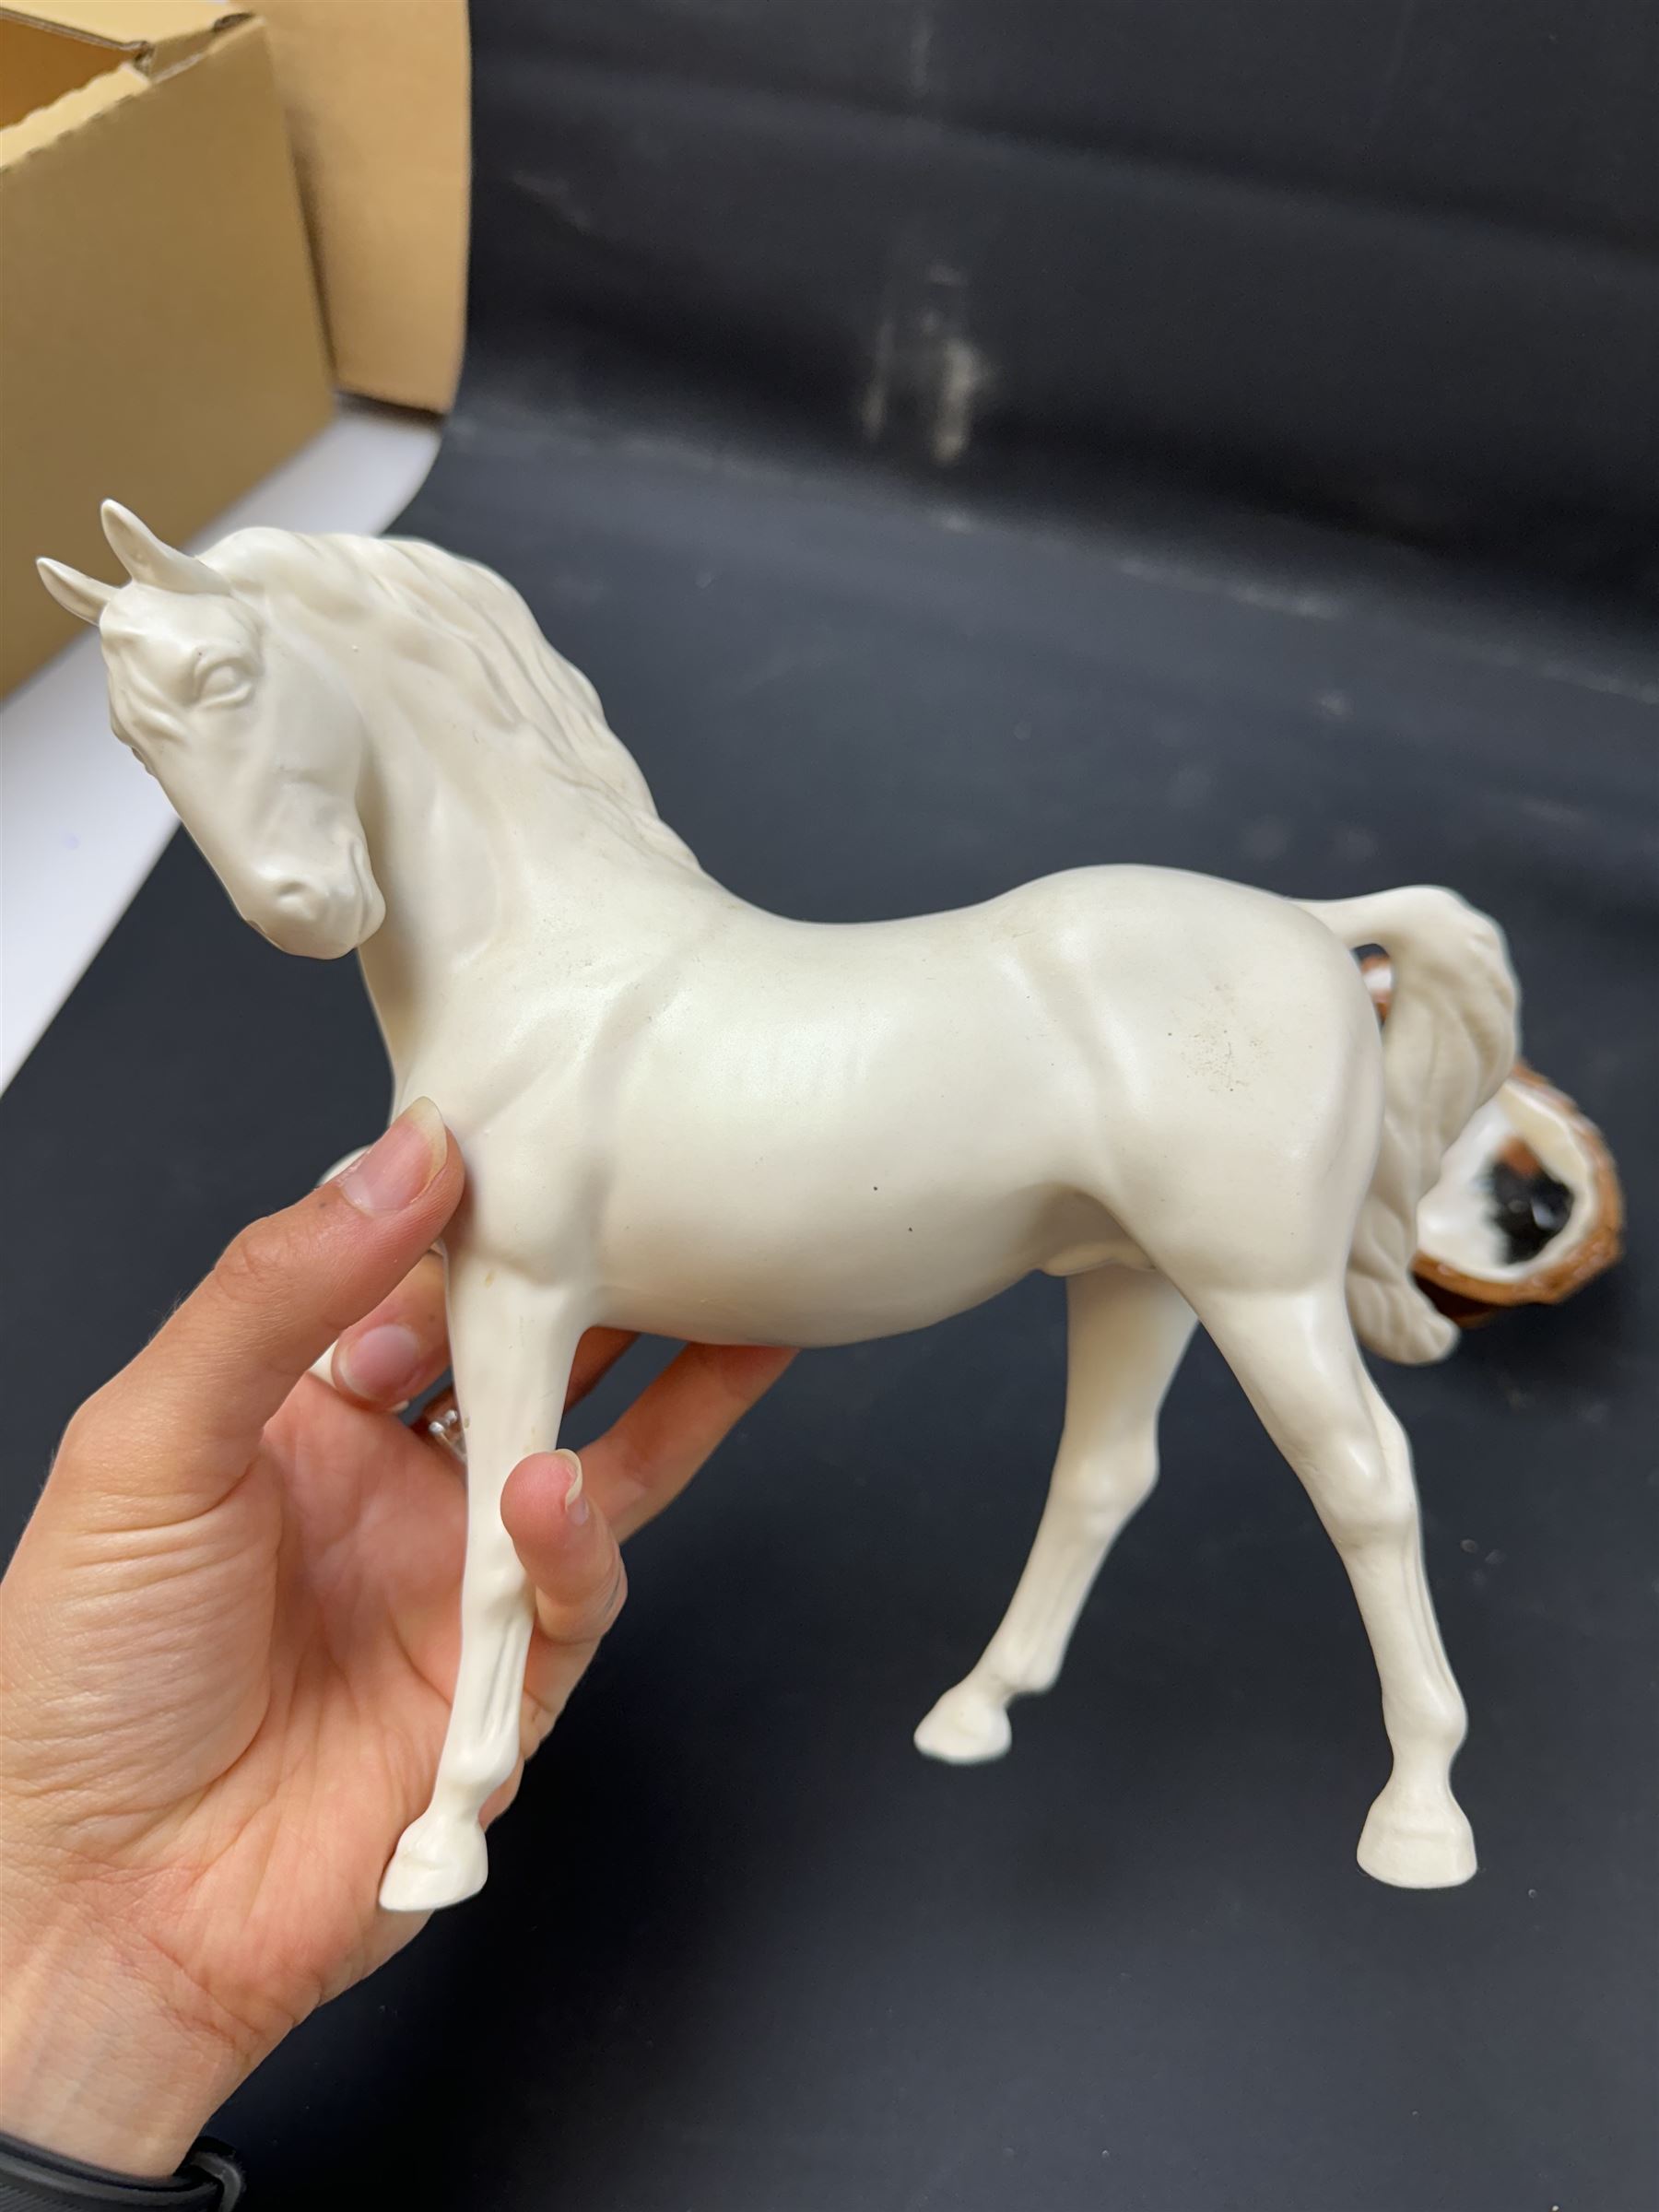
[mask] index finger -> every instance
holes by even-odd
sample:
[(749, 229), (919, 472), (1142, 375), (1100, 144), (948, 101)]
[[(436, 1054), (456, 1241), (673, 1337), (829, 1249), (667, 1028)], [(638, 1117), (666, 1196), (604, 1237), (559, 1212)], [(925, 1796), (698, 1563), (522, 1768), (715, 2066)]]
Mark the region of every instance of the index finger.
[(335, 1338), (392, 1290), (441, 1230), (459, 1200), (465, 1176), (459, 1153), (433, 1104), (417, 1100), (346, 1174), (282, 1211), (249, 1225), (142, 1352), (83, 1409), (76, 1464), (89, 1466), (100, 1494), (151, 1526), (209, 1509), (241, 1477), (265, 1427), (305, 1371)]

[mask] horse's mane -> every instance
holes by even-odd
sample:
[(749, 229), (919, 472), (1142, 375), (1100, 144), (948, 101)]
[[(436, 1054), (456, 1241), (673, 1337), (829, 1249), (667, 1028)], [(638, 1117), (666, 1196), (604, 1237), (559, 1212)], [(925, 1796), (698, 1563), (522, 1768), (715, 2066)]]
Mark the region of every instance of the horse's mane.
[(691, 852), (658, 815), (644, 776), (606, 723), (594, 685), (548, 644), (521, 594), (489, 570), (422, 541), (306, 535), (258, 528), (235, 533), (206, 558), (240, 594), (256, 601), (280, 597), (284, 613), (314, 631), (347, 629), (369, 609), (391, 655), (406, 711), (418, 723), (423, 703), (429, 715), (434, 682), (467, 705), (513, 754), (575, 786), (631, 844), (650, 855), (697, 867)]

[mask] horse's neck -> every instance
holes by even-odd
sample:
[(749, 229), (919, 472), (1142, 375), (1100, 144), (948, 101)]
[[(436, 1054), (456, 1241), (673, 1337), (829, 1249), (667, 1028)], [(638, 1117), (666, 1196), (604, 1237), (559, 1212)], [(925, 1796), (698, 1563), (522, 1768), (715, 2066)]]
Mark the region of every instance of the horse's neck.
[(654, 963), (670, 939), (712, 900), (729, 903), (729, 896), (700, 871), (641, 852), (561, 776), (509, 755), (498, 756), (480, 778), (476, 753), (458, 765), (423, 745), (406, 744), (374, 763), (361, 803), (371, 860), (386, 905), (387, 923), (361, 950), (365, 976), (394, 1067), (402, 1072), (458, 997), (481, 959), (515, 939), (548, 947), (545, 989), (552, 994), (560, 973), (622, 976)]

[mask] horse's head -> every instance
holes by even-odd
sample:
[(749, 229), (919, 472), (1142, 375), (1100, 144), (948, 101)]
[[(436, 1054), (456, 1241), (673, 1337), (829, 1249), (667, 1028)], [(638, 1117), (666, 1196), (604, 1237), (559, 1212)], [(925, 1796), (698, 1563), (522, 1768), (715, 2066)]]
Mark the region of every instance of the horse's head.
[(375, 933), (385, 916), (357, 806), (366, 744), (363, 722), (348, 688), (297, 630), (279, 629), (209, 564), (169, 547), (125, 509), (108, 501), (102, 511), (106, 535), (132, 581), (117, 589), (49, 559), (37, 564), (46, 587), (69, 612), (100, 627), (114, 732), (159, 780), (244, 919), (282, 949), (318, 958), (338, 958)]

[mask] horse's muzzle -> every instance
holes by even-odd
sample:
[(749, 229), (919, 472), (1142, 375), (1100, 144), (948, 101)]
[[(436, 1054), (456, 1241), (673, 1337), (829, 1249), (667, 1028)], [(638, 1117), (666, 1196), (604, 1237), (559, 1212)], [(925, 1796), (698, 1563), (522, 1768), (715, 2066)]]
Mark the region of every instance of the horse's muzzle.
[(302, 957), (329, 959), (344, 957), (378, 930), (384, 919), (384, 901), (364, 857), (353, 852), (348, 874), (341, 880), (318, 882), (288, 876), (267, 877), (260, 883), (248, 905), (238, 903), (244, 917), (276, 948)]

